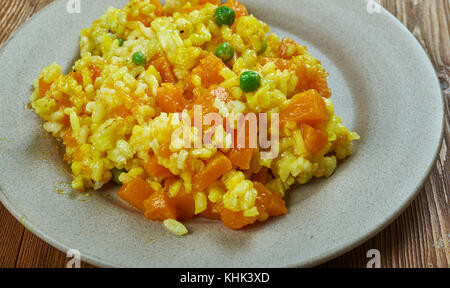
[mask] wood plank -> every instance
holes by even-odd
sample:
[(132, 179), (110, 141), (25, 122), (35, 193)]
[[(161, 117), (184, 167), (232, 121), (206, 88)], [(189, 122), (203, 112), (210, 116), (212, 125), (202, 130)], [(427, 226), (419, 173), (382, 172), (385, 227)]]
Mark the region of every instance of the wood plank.
[(449, 25), (450, 5), (448, 0), (384, 0), (379, 2), (403, 23), (417, 38), (428, 54), (435, 67), (442, 86), (445, 104), (445, 134), (438, 161), (418, 197), (406, 211), (391, 225), (378, 235), (360, 247), (320, 267), (365, 267), (367, 262), (364, 253), (370, 249), (379, 249), (382, 255), (382, 267), (449, 267), (450, 263), (449, 237), (449, 216), (448, 212), (450, 184), (449, 154), (447, 149), (450, 135), (449, 122), (449, 105), (448, 101), (450, 94), (448, 87), (450, 82), (450, 40)]
[(24, 227), (8, 212), (4, 206), (0, 204), (0, 263), (0, 267), (14, 267), (16, 262), (17, 256), (19, 252), (24, 231)]
[[(45, 268), (61, 268), (66, 267), (67, 262), (71, 259), (66, 257), (66, 254), (54, 248), (43, 241), (32, 233), (27, 230), (25, 230), (20, 251), (18, 255), (15, 267), (18, 268), (32, 268), (36, 267)], [(81, 268), (91, 268), (94, 267), (86, 263), (82, 263)]]

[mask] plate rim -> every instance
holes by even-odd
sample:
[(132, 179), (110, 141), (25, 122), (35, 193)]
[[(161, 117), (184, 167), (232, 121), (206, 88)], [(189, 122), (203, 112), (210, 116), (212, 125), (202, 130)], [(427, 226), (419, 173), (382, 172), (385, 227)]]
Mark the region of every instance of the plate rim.
[[(378, 4), (381, 8), (381, 13), (390, 21), (408, 35), (409, 39), (421, 53), (426, 63), (431, 67), (434, 72), (435, 85), (439, 86), (440, 100), (440, 135), (437, 143), (433, 143), (435, 146), (433, 156), (426, 168), (424, 173), (417, 185), (415, 190), (407, 198), (402, 205), (389, 215), (385, 216), (371, 231), (357, 237), (352, 241), (347, 243), (341, 247), (335, 247), (333, 252), (326, 255), (317, 255), (313, 257), (308, 261), (300, 261), (282, 266), (284, 268), (311, 267), (324, 263), (348, 252), (366, 242), (387, 227), (401, 215), (411, 204), (416, 198), (423, 187), (435, 165), (441, 149), (444, 135), (445, 117), (445, 108), (442, 90), (440, 84), (435, 68), (428, 54), (410, 30), (396, 17), (380, 4)], [(10, 202), (7, 196), (0, 186), (0, 201), (13, 217), (28, 230), (45, 242), (54, 247), (65, 254), (70, 248), (61, 241), (58, 240), (41, 230), (38, 224), (23, 216), (24, 214)], [(23, 30), (34, 22), (38, 16), (64, 0), (55, 0), (44, 7), (28, 19), (16, 29), (11, 34), (5, 42), (0, 47), (0, 57), (2, 56), (12, 40)], [(82, 261), (99, 267), (123, 267), (121, 265), (91, 254), (80, 251)], [(357, 0), (364, 4), (374, 0)]]

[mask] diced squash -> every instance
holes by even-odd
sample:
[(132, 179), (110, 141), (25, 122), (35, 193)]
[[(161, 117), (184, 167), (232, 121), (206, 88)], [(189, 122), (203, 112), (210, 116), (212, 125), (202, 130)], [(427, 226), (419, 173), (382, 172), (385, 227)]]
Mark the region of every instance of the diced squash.
[(64, 116), (61, 121), (62, 124), (66, 126), (69, 126), (70, 124), (70, 115), (64, 115)]
[(277, 58), (263, 58), (263, 64), (270, 62), (274, 63), (281, 71), (287, 70), (293, 72), (295, 72), (298, 78), (298, 82), (296, 87), (296, 91), (301, 92), (313, 89), (318, 91), (319, 94), (323, 97), (328, 98), (331, 96), (331, 92), (328, 86), (327, 81), (328, 74), (323, 68), (319, 69), (308, 64), (301, 60), (295, 58), (291, 59)]
[(283, 38), (280, 44), (279, 51), (278, 51), (280, 59), (281, 58), (286, 59), (290, 59), (293, 57), (297, 56), (299, 54), (295, 51), (297, 50), (296, 48), (298, 44), (293, 40), (290, 38)]
[(250, 165), (254, 149), (250, 148), (244, 148), (240, 149), (234, 148), (227, 153), (227, 155), (230, 160), (232, 164), (240, 168), (240, 169), (247, 170), (250, 168)]
[(165, 158), (169, 158), (171, 153), (170, 148), (170, 139), (169, 141), (162, 143), (158, 148), (158, 155)]
[(312, 153), (316, 153), (323, 149), (328, 143), (328, 136), (327, 132), (322, 130), (313, 128), (309, 125), (303, 123), (300, 127), (301, 127), (302, 134), (305, 145), (305, 147), (308, 151)]
[(227, 103), (234, 99), (232, 97), (226, 88), (218, 86), (211, 86), (210, 92), (213, 97), (225, 103)]
[(169, 83), (163, 83), (157, 90), (156, 101), (156, 105), (160, 107), (162, 111), (168, 113), (172, 113), (181, 112), (184, 107), (184, 103), (183, 90)]
[(81, 162), (83, 160), (84, 154), (82, 150), (80, 149), (78, 149), (73, 153), (72, 158), (73, 161)]
[[(70, 96), (64, 93), (62, 93), (62, 97), (58, 100), (58, 103), (63, 107), (71, 107), (72, 105), (72, 103), (70, 101)], [(70, 122), (70, 115), (69, 117), (69, 124)]]
[(270, 190), (260, 182), (254, 181), (254, 186), (258, 193), (256, 200), (256, 205), (260, 214), (267, 213), (271, 216), (277, 216), (282, 215), (287, 213), (287, 209), (285, 203), (285, 202), (279, 194), (275, 193)]
[(177, 216), (177, 220), (185, 220), (194, 218), (195, 214), (194, 212), (195, 208), (195, 202), (192, 193), (186, 193), (182, 186), (174, 198), (170, 198), (170, 190), (173, 184), (177, 181), (176, 177), (172, 175), (164, 180), (164, 190), (167, 195), (169, 195), (170, 202), (174, 204), (175, 206)]
[(219, 84), (225, 80), (220, 74), (220, 72), (224, 66), (224, 64), (221, 59), (220, 59), (210, 52), (206, 57), (201, 60), (199, 65), (192, 70), (192, 73), (198, 75), (202, 80), (202, 87), (209, 87), (214, 84)]
[(43, 78), (39, 78), (39, 83), (38, 85), (39, 93), (42, 97), (45, 96), (46, 92), (51, 89), (50, 88), (52, 83), (49, 83), (45, 82)]
[(305, 63), (302, 61), (294, 58), (292, 61), (295, 68), (295, 72), (299, 80), (296, 87), (297, 91), (301, 92), (306, 91), (312, 89), (316, 90), (323, 97), (328, 98), (332, 95), (327, 82), (328, 73), (321, 67), (316, 67), (312, 68), (310, 64)]
[(239, 18), (244, 16), (248, 16), (248, 12), (246, 7), (240, 2), (233, 0), (229, 0), (228, 2), (223, 5), (231, 8), (236, 11), (235, 12), (236, 18)]
[(187, 193), (183, 191), (180, 191), (176, 197), (172, 199), (175, 203), (176, 208), (177, 212), (178, 220), (185, 220), (194, 218), (195, 214), (195, 202), (192, 194), (191, 193)]
[[(140, 21), (144, 26), (149, 27), (153, 19), (149, 15), (139, 14), (136, 16), (132, 16), (130, 13), (128, 16), (128, 21)], [(164, 16), (163, 15), (164, 13), (162, 4), (161, 4), (159, 0), (150, 0), (150, 3), (155, 6), (155, 10), (154, 13), (156, 17)]]
[(227, 172), (232, 169), (232, 164), (230, 160), (222, 153), (218, 152), (213, 158), (208, 161), (203, 169), (193, 176), (193, 185), (194, 191), (199, 192), (203, 191)]
[(79, 85), (82, 85), (83, 83), (83, 78), (81, 74), (77, 72), (70, 72), (68, 75), (72, 77), (76, 80)]
[(131, 111), (124, 106), (119, 106), (114, 108), (113, 108), (110, 113), (110, 115), (112, 118), (119, 117), (125, 118), (131, 115), (132, 115)]
[(95, 83), (95, 80), (102, 75), (102, 71), (101, 67), (99, 67), (95, 65), (92, 65), (88, 67), (91, 73), (91, 77), (92, 83)]
[(269, 169), (266, 167), (261, 167), (260, 171), (252, 176), (251, 179), (254, 181), (261, 182), (259, 183), (266, 184), (269, 178)]
[(293, 122), (308, 123), (306, 124), (316, 125), (322, 123), (328, 119), (328, 114), (324, 100), (322, 98), (316, 90), (309, 90), (302, 93), (297, 94), (290, 100), (289, 104), (285, 108), (281, 110), (280, 115), (280, 123)]
[(63, 137), (63, 144), (67, 146), (68, 147), (76, 147), (78, 144), (77, 140), (72, 136), (72, 131), (70, 128), (65, 134)]
[(221, 210), (221, 219), (225, 226), (231, 229), (238, 230), (236, 229), (241, 229), (246, 226), (255, 223), (257, 219), (257, 217), (246, 217), (244, 216), (242, 211), (238, 212), (235, 212), (225, 208)]
[[(200, 87), (195, 87), (193, 90), (193, 95), (192, 99), (190, 99), (189, 103), (186, 107), (186, 109), (193, 111), (194, 105), (201, 106), (202, 110), (202, 117), (210, 113), (218, 113), (218, 109), (214, 105), (215, 99), (218, 95), (216, 94), (218, 91), (214, 89), (210, 90)], [(219, 97), (228, 97), (220, 92), (219, 91)], [(205, 124), (203, 127), (207, 127)], [(192, 113), (192, 119), (193, 117), (193, 112)]]
[(152, 64), (160, 74), (163, 83), (170, 83), (174, 84), (178, 81), (177, 80), (173, 72), (172, 66), (171, 65), (167, 59), (163, 54), (159, 54), (153, 58), (150, 62), (151, 66)]
[(199, 87), (197, 87), (193, 89), (193, 105), (200, 105), (202, 109), (202, 112), (203, 116), (207, 114), (208, 113), (218, 112), (218, 110), (214, 105), (214, 95), (207, 89)]
[(274, 63), (278, 69), (282, 71), (287, 70), (293, 72), (291, 71), (295, 71), (295, 67), (291, 64), (293, 64), (292, 61), (286, 59), (280, 58), (274, 58), (264, 57), (262, 60), (262, 64), (264, 65), (268, 63)]
[(221, 204), (213, 203), (209, 201), (208, 200), (208, 205), (206, 210), (199, 214), (200, 216), (208, 219), (217, 220), (221, 219), (221, 212), (223, 208), (223, 205)]
[(219, 5), (221, 4), (220, 0), (199, 0), (199, 5), (201, 5), (205, 4), (210, 3), (214, 5)]
[(154, 4), (156, 8), (154, 12), (157, 17), (163, 16), (164, 12), (163, 14), (163, 6), (159, 0), (150, 0), (150, 2), (153, 6)]
[(152, 194), (148, 199), (144, 201), (144, 214), (147, 219), (157, 221), (163, 221), (167, 219), (177, 219), (176, 207), (175, 204), (163, 190), (161, 190)]
[(122, 185), (121, 189), (118, 192), (118, 196), (125, 201), (139, 210), (144, 211), (144, 201), (150, 197), (154, 191), (147, 182), (140, 177), (136, 177), (129, 182), (129, 183)]
[(139, 14), (135, 17), (133, 17), (129, 16), (128, 20), (131, 21), (137, 21), (141, 22), (144, 26), (149, 27), (151, 23), (152, 19), (149, 16), (141, 14)]
[(158, 163), (157, 155), (151, 154), (149, 158), (149, 161), (144, 164), (144, 169), (148, 175), (162, 179), (164, 179), (172, 175), (172, 174), (169, 169), (166, 168)]

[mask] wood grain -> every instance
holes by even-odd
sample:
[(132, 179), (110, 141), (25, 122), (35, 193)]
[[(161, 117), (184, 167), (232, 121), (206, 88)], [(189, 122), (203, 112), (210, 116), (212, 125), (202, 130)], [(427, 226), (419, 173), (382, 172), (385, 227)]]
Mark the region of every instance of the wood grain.
[[(404, 213), (387, 228), (376, 236), (359, 247), (346, 254), (320, 266), (321, 267), (366, 267), (367, 261), (366, 254), (369, 249), (378, 249), (381, 253), (381, 267), (450, 267), (449, 216), (450, 166), (448, 148), (448, 144), (450, 140), (449, 112), (450, 82), (450, 38), (449, 34), (450, 18), (450, 0), (380, 0), (381, 4), (394, 15), (414, 34), (426, 51), (433, 63), (442, 85), (445, 104), (445, 134), (441, 150), (435, 166), (418, 197)], [(0, 203), (0, 267), (65, 267), (67, 259), (65, 254), (50, 246), (27, 230), (9, 214), (7, 210)], [(0, 44), (4, 43), (15, 29), (52, 0), (1, 0), (0, 9)], [(81, 267), (94, 267), (84, 263)]]

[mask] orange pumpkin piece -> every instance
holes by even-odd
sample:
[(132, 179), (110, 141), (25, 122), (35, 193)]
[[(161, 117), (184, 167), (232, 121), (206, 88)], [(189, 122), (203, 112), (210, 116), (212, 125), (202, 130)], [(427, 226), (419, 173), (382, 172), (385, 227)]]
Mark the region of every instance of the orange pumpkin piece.
[(230, 94), (226, 88), (220, 86), (214, 87), (215, 86), (211, 87), (210, 92), (213, 97), (218, 99), (225, 103), (227, 103), (233, 100), (232, 96)]
[(79, 85), (82, 85), (83, 83), (83, 79), (81, 74), (77, 72), (70, 72), (68, 75), (72, 77), (76, 80)]
[(121, 189), (118, 192), (118, 196), (125, 201), (139, 210), (144, 211), (144, 201), (150, 197), (154, 191), (147, 182), (140, 177), (136, 177), (129, 182), (129, 183), (122, 185)]
[(218, 112), (218, 109), (214, 106), (214, 102), (215, 96), (212, 91), (202, 87), (195, 87), (193, 90), (193, 97), (186, 106), (187, 110), (193, 110), (195, 104), (196, 105), (201, 106), (202, 110), (202, 116), (204, 116), (208, 114), (209, 113), (214, 113)]
[(175, 204), (163, 190), (161, 190), (152, 194), (149, 198), (144, 201), (144, 214), (147, 219), (157, 221), (163, 221), (167, 219), (177, 219), (177, 213)]
[(39, 83), (38, 85), (39, 93), (42, 97), (45, 96), (46, 92), (51, 89), (50, 88), (52, 83), (49, 83), (45, 82), (43, 78), (39, 78)]
[(214, 157), (207, 162), (203, 170), (199, 171), (198, 173), (194, 175), (193, 180), (193, 185), (194, 191), (198, 192), (203, 191), (227, 172), (232, 169), (232, 164), (230, 160), (226, 156), (219, 151)]
[(302, 134), (305, 145), (305, 147), (308, 151), (312, 153), (316, 153), (322, 150), (328, 143), (328, 133), (325, 131), (311, 127), (311, 126), (303, 123), (300, 127), (301, 127)]
[(149, 161), (144, 164), (144, 169), (148, 175), (159, 178), (160, 179), (164, 179), (170, 176), (172, 176), (172, 174), (169, 169), (166, 168), (158, 163), (158, 160), (156, 155), (152, 154), (153, 155), (150, 155)]
[(80, 150), (82, 149), (78, 149), (73, 153), (72, 158), (73, 161), (77, 161), (79, 162), (83, 161), (84, 153)]
[(257, 173), (253, 175), (252, 175), (251, 179), (254, 181), (261, 182), (259, 183), (266, 184), (269, 178), (269, 169), (266, 167), (261, 167), (260, 171)]
[(250, 148), (244, 148), (240, 149), (234, 148), (227, 153), (227, 155), (230, 160), (232, 164), (240, 168), (240, 169), (247, 170), (250, 168), (250, 165), (254, 149)]
[(64, 116), (61, 121), (61, 123), (65, 126), (69, 126), (70, 124), (70, 116), (68, 115), (64, 115)]
[(242, 211), (238, 212), (235, 212), (225, 208), (221, 210), (221, 219), (225, 226), (229, 228), (234, 230), (241, 229), (246, 226), (255, 223), (257, 219), (257, 217), (246, 217), (244, 216)]
[[(78, 144), (77, 140), (72, 136), (72, 131), (70, 128), (69, 131), (65, 133), (65, 135), (63, 137), (63, 143), (68, 147), (76, 147)], [(70, 119), (69, 122), (70, 124)]]
[(291, 58), (296, 56), (299, 55), (296, 48), (298, 44), (293, 40), (290, 38), (283, 38), (280, 44), (279, 51), (278, 50), (279, 56), (280, 58), (287, 59), (291, 59)]
[(223, 208), (223, 205), (214, 203), (208, 201), (206, 210), (199, 214), (199, 216), (209, 219), (214, 220), (220, 220), (221, 218), (221, 212)]
[(295, 67), (292, 65), (292, 61), (286, 59), (280, 58), (270, 58), (266, 57), (262, 59), (262, 64), (264, 65), (270, 62), (274, 63), (278, 69), (279, 69), (282, 71), (286, 70), (291, 71), (295, 71)]
[(110, 113), (110, 115), (112, 118), (119, 117), (125, 118), (131, 115), (132, 115), (131, 111), (125, 107), (123, 106), (120, 106), (113, 108)]
[[(142, 23), (143, 23), (144, 26), (149, 27), (151, 23), (153, 20), (150, 16), (141, 14), (136, 15), (138, 16), (134, 16), (128, 15), (128, 21), (138, 21)], [(159, 0), (150, 0), (150, 3), (155, 6), (155, 10), (154, 12), (156, 17), (158, 17), (163, 16), (164, 12), (163, 11), (163, 7)]]
[(170, 83), (174, 84), (178, 81), (177, 80), (173, 72), (172, 66), (171, 65), (166, 57), (162, 54), (157, 54), (150, 62), (150, 64), (153, 65), (160, 74), (163, 83)]
[[(65, 107), (71, 107), (72, 105), (72, 103), (70, 101), (70, 96), (68, 94), (62, 93), (61, 97), (58, 101), (58, 104), (59, 102), (60, 106)], [(70, 115), (69, 117), (69, 125), (70, 123)]]
[(220, 74), (220, 72), (224, 66), (222, 60), (217, 57), (213, 54), (209, 53), (206, 57), (201, 60), (199, 65), (192, 70), (192, 73), (198, 75), (202, 80), (202, 86), (209, 88), (213, 84), (219, 84), (225, 80)]
[(183, 90), (170, 83), (163, 83), (157, 90), (156, 101), (156, 105), (160, 107), (162, 111), (168, 113), (172, 113), (181, 112), (184, 107), (184, 103)]
[(322, 123), (328, 119), (328, 114), (324, 100), (322, 98), (316, 90), (309, 90), (302, 93), (297, 94), (290, 100), (289, 104), (285, 108), (281, 110), (280, 115), (280, 123), (290, 122), (298, 122), (307, 123), (312, 125), (316, 125)]
[[(177, 220), (185, 220), (194, 218), (195, 214), (195, 202), (192, 194), (185, 192), (184, 188), (183, 186), (177, 194), (175, 198), (170, 198), (170, 202), (174, 204), (176, 209)], [(173, 183), (177, 181), (177, 178), (172, 175), (164, 180), (164, 192), (168, 195), (169, 190)]]
[(218, 111), (216, 107), (214, 107), (214, 95), (207, 89), (201, 87), (197, 87), (193, 89), (194, 105), (199, 105), (202, 107), (202, 111), (205, 116), (205, 113), (216, 112)]
[(165, 158), (169, 158), (171, 154), (170, 147), (170, 141), (169, 141), (162, 143), (158, 148), (158, 152), (157, 154)]
[(163, 7), (159, 0), (150, 0), (150, 2), (153, 6), (154, 4), (156, 8), (154, 12), (157, 17), (163, 16)]
[(87, 68), (89, 69), (91, 73), (91, 77), (92, 83), (95, 83), (95, 80), (102, 75), (102, 71), (101, 67), (94, 65), (92, 65)]
[[(139, 21), (143, 23), (145, 25), (143, 26), (149, 27), (153, 19), (149, 16), (141, 14), (139, 14), (135, 17), (133, 17), (130, 15), (128, 16), (128, 20), (131, 21)], [(155, 6), (155, 10), (154, 13), (156, 17), (158, 17), (163, 16), (164, 12), (163, 11), (163, 7), (159, 0), (150, 0), (150, 3)]]
[(292, 59), (294, 70), (299, 80), (297, 84), (296, 89), (300, 92), (306, 91), (312, 89), (317, 90), (319, 94), (323, 97), (328, 98), (331, 96), (331, 92), (328, 86), (327, 80), (328, 74), (324, 69), (312, 69), (311, 66), (297, 59)]
[(285, 203), (285, 202), (279, 194), (275, 193), (270, 190), (260, 182), (254, 181), (254, 186), (258, 193), (256, 200), (256, 205), (260, 214), (267, 213), (271, 216), (277, 216), (282, 215), (287, 213), (287, 209)]
[(273, 62), (281, 71), (287, 70), (293, 72), (295, 72), (299, 80), (295, 89), (299, 92), (303, 92), (312, 89), (317, 90), (322, 97), (328, 98), (331, 96), (331, 92), (328, 86), (327, 81), (328, 74), (324, 69), (319, 70), (310, 68), (310, 65), (306, 64), (300, 60), (296, 59), (270, 58), (264, 58), (261, 64), (265, 64), (269, 62)]
[(244, 16), (248, 16), (248, 12), (246, 7), (240, 2), (234, 0), (230, 0), (223, 6), (226, 6), (235, 10), (236, 19)]
[(221, 4), (220, 0), (199, 0), (199, 5), (203, 5), (209, 3), (216, 5), (220, 5)]
[(176, 203), (175, 204), (177, 212), (178, 220), (184, 220), (191, 219), (195, 217), (195, 202), (192, 194), (191, 193), (187, 193), (183, 191), (179, 191), (178, 195), (172, 200)]

